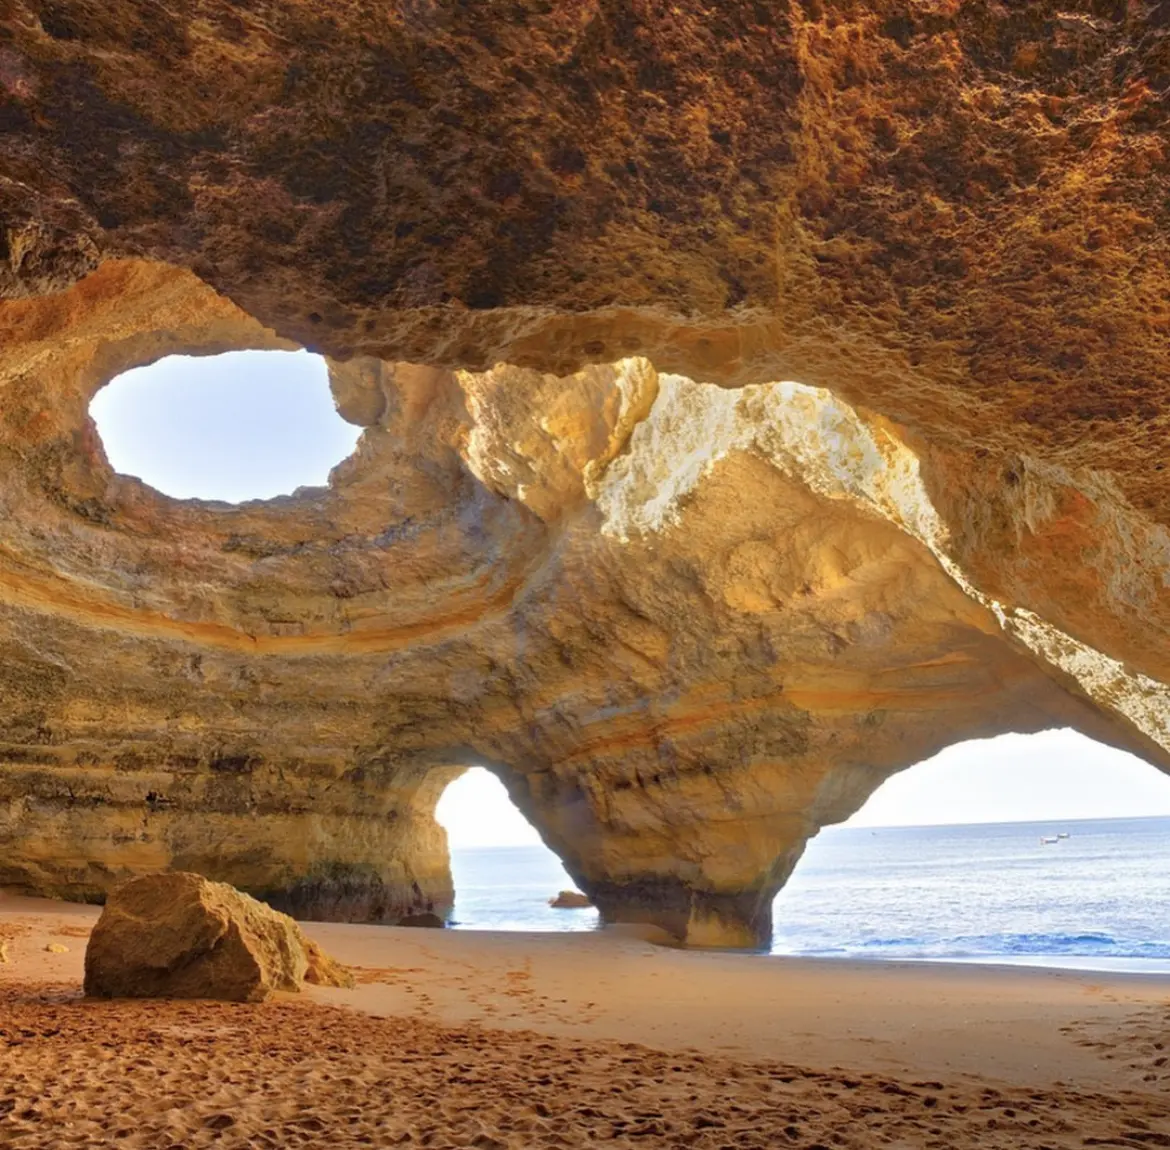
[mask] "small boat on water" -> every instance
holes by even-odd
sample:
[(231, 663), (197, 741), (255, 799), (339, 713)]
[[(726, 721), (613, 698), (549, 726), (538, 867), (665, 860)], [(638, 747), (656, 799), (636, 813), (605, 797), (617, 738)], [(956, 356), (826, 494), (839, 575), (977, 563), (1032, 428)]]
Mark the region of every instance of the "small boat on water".
[(1059, 839), (1068, 839), (1071, 835), (1067, 832), (1059, 832), (1056, 837)]
[(1056, 844), (1059, 840), (1059, 836), (1054, 836), (1050, 837), (1040, 836), (1040, 844), (1043, 845)]

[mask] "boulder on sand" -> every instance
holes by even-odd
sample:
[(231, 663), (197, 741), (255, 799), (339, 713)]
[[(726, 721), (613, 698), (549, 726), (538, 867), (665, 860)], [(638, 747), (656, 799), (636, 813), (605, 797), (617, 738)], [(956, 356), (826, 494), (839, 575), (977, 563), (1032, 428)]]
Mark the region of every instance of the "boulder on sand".
[(553, 898), (549, 900), (550, 907), (561, 909), (579, 909), (593, 907), (592, 901), (585, 895), (575, 890), (562, 890)]
[(304, 936), (295, 921), (226, 884), (212, 882), (196, 874), (177, 872), (136, 877), (113, 889), (88, 942), (85, 959), (85, 992), (100, 997), (202, 998), (246, 1002), (262, 1001), (276, 990), (297, 991), (305, 981), (337, 986), (353, 985), (351, 975)]

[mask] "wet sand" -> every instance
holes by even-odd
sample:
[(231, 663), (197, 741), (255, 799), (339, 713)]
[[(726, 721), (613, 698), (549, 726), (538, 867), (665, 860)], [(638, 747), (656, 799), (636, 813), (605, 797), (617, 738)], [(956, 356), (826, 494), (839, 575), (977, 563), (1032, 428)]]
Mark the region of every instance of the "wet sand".
[(1170, 1146), (1170, 978), (937, 964), (876, 964), (760, 958), (667, 950), (630, 934), (570, 935), (485, 934), (310, 924), (308, 933), (357, 971), (356, 990), (320, 990), (259, 1005), (84, 1001), (79, 994), (85, 935), (98, 914), (94, 908), (0, 896), (0, 940), (9, 961), (0, 964), (0, 1147), (399, 1146), (510, 1148), (584, 1145), (731, 1147), (1000, 1147)]

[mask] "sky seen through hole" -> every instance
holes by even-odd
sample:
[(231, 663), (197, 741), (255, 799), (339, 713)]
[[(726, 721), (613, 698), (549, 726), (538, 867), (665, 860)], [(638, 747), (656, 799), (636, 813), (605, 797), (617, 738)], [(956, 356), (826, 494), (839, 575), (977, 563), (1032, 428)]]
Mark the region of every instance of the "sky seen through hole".
[(353, 452), (361, 430), (343, 420), (334, 408), (324, 358), (306, 352), (242, 351), (207, 357), (170, 356), (120, 375), (97, 394), (89, 407), (114, 470), (135, 476), (170, 497), (239, 502), (291, 494), (299, 486), (325, 486), (331, 469)]

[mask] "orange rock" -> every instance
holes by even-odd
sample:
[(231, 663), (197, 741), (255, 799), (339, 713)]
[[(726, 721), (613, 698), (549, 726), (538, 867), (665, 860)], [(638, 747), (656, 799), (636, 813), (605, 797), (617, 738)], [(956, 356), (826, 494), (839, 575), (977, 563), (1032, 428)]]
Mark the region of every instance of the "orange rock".
[[(1165, 467), (1170, 368), (1164, 32), (1138, 4), (1088, 16), (1057, 5), (717, 3), (454, 6), (436, 22), (425, 3), (389, 21), (379, 5), (336, 5), (322, 37), (301, 5), (269, 5), (260, 21), (212, 0), (153, 25), (124, 0), (56, 9), (16, 0), (0, 59), (6, 143), (0, 155), (0, 794), (0, 886), (95, 900), (123, 877), (180, 867), (232, 883), (299, 917), (391, 922), (445, 917), (453, 897), (445, 835), (432, 816), (440, 791), (467, 764), (489, 763), (608, 921), (650, 922), (701, 945), (752, 945), (768, 938), (771, 900), (820, 826), (845, 819), (888, 776), (960, 739), (1067, 724), (1170, 770), (1170, 472)], [(86, 407), (112, 375), (167, 354), (294, 346), (328, 352), (337, 408), (366, 434), (326, 487), (242, 507), (172, 500), (109, 468)]]
[(85, 956), (85, 993), (100, 997), (202, 998), (251, 1002), (264, 1000), (277, 990), (297, 991), (306, 979), (326, 985), (353, 985), (348, 973), (306, 940), (293, 920), (224, 884), (210, 882), (198, 875), (176, 872), (130, 879), (113, 890), (90, 937)]
[(556, 896), (549, 900), (549, 907), (561, 909), (579, 909), (592, 907), (593, 903), (586, 895), (574, 890), (562, 890)]

